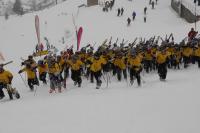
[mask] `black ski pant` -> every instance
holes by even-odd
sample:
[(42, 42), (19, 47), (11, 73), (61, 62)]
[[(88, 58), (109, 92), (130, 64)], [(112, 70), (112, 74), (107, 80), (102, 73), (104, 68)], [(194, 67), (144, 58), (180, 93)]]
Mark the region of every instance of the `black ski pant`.
[(144, 63), (146, 72), (149, 73), (151, 70), (152, 72), (152, 60), (145, 60)]
[(28, 79), (28, 85), (31, 90), (35, 89), (34, 88), (34, 85), (38, 85), (39, 87), (39, 82), (37, 77), (33, 78), (35, 79)]
[(130, 80), (133, 81), (135, 76), (136, 80), (137, 78), (137, 82), (139, 86), (141, 85), (141, 81), (140, 72), (142, 71), (138, 70), (140, 71), (136, 71), (134, 68), (130, 68)]
[(99, 85), (100, 86), (102, 82), (101, 79), (101, 75), (102, 75), (101, 71), (96, 71), (98, 72), (91, 72), (93, 73), (96, 80), (98, 86)]
[(4, 97), (5, 95), (3, 91), (4, 88), (7, 89), (8, 94), (11, 100), (12, 98), (13, 100), (12, 91), (9, 91), (11, 90), (7, 88), (7, 84), (3, 83), (0, 83), (0, 99)]
[(56, 86), (58, 89), (61, 89), (61, 84), (63, 80), (62, 79), (61, 74), (56, 75), (52, 74), (49, 74), (50, 82), (50, 88), (54, 90), (55, 90)]
[(196, 59), (198, 63), (198, 68), (200, 68), (200, 57), (196, 57)]
[(162, 79), (166, 79), (167, 73), (167, 67), (166, 63), (161, 63), (163, 64), (158, 64), (158, 73), (160, 78)]
[(3, 90), (3, 88), (6, 88), (6, 85), (4, 83), (0, 83), (0, 98), (5, 96)]
[(71, 78), (73, 81), (78, 83), (79, 84), (83, 83), (82, 82), (81, 75), (81, 69), (77, 70), (71, 70)]
[(43, 82), (45, 85), (47, 83), (46, 78), (47, 73), (45, 72), (41, 73), (39, 76), (39, 80)]
[(94, 75), (92, 71), (91, 72), (90, 67), (88, 67), (87, 70), (86, 75), (88, 80), (89, 76), (90, 78), (90, 82), (93, 83), (94, 81)]
[(127, 73), (126, 69), (122, 70), (121, 68), (117, 67), (116, 68), (117, 77), (118, 81), (121, 81), (122, 75), (123, 72), (124, 79), (127, 79)]
[(184, 56), (183, 59), (184, 64), (184, 68), (188, 68), (187, 67), (190, 61), (190, 57)]

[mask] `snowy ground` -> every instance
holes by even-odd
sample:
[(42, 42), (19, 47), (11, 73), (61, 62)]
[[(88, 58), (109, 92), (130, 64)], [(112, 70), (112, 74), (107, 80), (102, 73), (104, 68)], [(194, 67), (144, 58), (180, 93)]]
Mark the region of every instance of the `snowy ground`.
[[(86, 2), (79, 0), (67, 0), (69, 1), (52, 8), (31, 14), (27, 14), (22, 17), (15, 16), (11, 16), (9, 20), (5, 22), (4, 18), (0, 18), (0, 50), (7, 61), (14, 60), (13, 65), (9, 65), (5, 68), (10, 70), (14, 75), (13, 87), (16, 86), (23, 98), (9, 102), (8, 97), (0, 101), (0, 133), (56, 133), (80, 133), (155, 133), (196, 133), (200, 132), (200, 117), (199, 113), (200, 109), (200, 99), (199, 97), (200, 91), (198, 87), (200, 80), (199, 76), (200, 72), (197, 66), (192, 66), (186, 70), (169, 71), (167, 79), (167, 82), (159, 82), (158, 77), (156, 73), (146, 74), (142, 76), (145, 83), (139, 88), (135, 85), (131, 87), (125, 81), (117, 82), (115, 78), (112, 78), (112, 82), (107, 89), (104, 81), (101, 90), (95, 90), (95, 84), (90, 84), (85, 78), (81, 88), (74, 87), (70, 79), (67, 81), (68, 87), (62, 94), (56, 94), (48, 95), (49, 86), (43, 86), (38, 87), (35, 97), (24, 84), (17, 73), (20, 68), (20, 57), (26, 57), (33, 52), (37, 40), (34, 27), (34, 15), (38, 14), (40, 18), (41, 34), (42, 42), (45, 35), (49, 38), (50, 42), (61, 50), (75, 43), (74, 28), (72, 21), (72, 13), (75, 17), (77, 26), (82, 26), (84, 30), (82, 44), (83, 46), (95, 42), (99, 45), (107, 38), (113, 37), (114, 41), (118, 36), (120, 41), (123, 39), (131, 41), (136, 37), (145, 37), (149, 38), (154, 35), (160, 35), (164, 37), (167, 34), (173, 33), (177, 42), (181, 41), (193, 25), (187, 23), (176, 14), (170, 7), (170, 1), (164, 0), (160, 0), (154, 11), (148, 7), (147, 23), (143, 23), (143, 8), (148, 5), (148, 0), (133, 0), (133, 2), (125, 0), (116, 0), (116, 4), (113, 10), (107, 13), (103, 13), (101, 7), (97, 6), (88, 8), (81, 8), (78, 13), (77, 6)], [(126, 27), (126, 18), (131, 16), (133, 10), (137, 12), (136, 20), (132, 23), (130, 27)], [(117, 17), (116, 15), (118, 7), (125, 7), (124, 17)], [(61, 41), (62, 37), (65, 37), (65, 45)]]

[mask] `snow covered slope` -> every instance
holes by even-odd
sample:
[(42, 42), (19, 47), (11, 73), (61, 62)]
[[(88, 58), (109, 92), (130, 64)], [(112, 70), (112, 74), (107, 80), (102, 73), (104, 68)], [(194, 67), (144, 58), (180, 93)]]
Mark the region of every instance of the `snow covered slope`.
[[(10, 70), (14, 75), (13, 87), (15, 85), (23, 97), (20, 100), (8, 101), (8, 97), (0, 101), (0, 133), (11, 133), (15, 132), (20, 133), (79, 133), (157, 133), (196, 133), (200, 132), (200, 117), (199, 113), (200, 109), (200, 100), (199, 95), (200, 91), (198, 87), (200, 81), (199, 76), (200, 72), (196, 66), (191, 66), (188, 70), (170, 71), (167, 78), (167, 82), (159, 82), (158, 77), (156, 73), (146, 74), (142, 76), (145, 83), (139, 88), (135, 85), (130, 87), (126, 81), (118, 82), (112, 77), (112, 83), (105, 89), (106, 84), (104, 80), (102, 89), (95, 90), (95, 84), (91, 84), (85, 78), (81, 88), (74, 87), (70, 78), (67, 82), (68, 88), (61, 94), (48, 94), (49, 86), (42, 86), (38, 87), (35, 97), (24, 84), (17, 73), (20, 68), (20, 57), (26, 57), (33, 52), (37, 41), (34, 24), (34, 15), (39, 15), (40, 19), (42, 42), (44, 36), (48, 37), (50, 42), (61, 50), (68, 46), (75, 44), (75, 33), (72, 18), (72, 13), (75, 17), (77, 26), (82, 26), (84, 30), (83, 35), (82, 46), (95, 42), (99, 45), (107, 38), (113, 37), (114, 41), (118, 36), (120, 41), (123, 39), (131, 41), (136, 37), (150, 37), (154, 35), (160, 35), (164, 37), (167, 34), (174, 33), (175, 39), (178, 42), (185, 37), (187, 33), (193, 25), (187, 23), (176, 14), (170, 7), (170, 1), (164, 0), (160, 0), (155, 10), (151, 10), (147, 0), (134, 0), (131, 2), (127, 0), (116, 0), (116, 4), (111, 12), (103, 13), (101, 7), (97, 6), (86, 8), (80, 8), (78, 12), (78, 6), (87, 2), (80, 0), (69, 0), (64, 3), (50, 9), (47, 9), (42, 11), (24, 15), (23, 17), (11, 16), (9, 20), (5, 22), (4, 18), (0, 18), (0, 49), (7, 61), (14, 60), (13, 65), (9, 65), (5, 68)], [(132, 23), (130, 27), (126, 27), (126, 19), (131, 16), (133, 10), (137, 12), (136, 20)], [(118, 7), (125, 7), (124, 17), (117, 17), (116, 15)], [(147, 23), (143, 23), (143, 8), (148, 5)], [(64, 37), (66, 42), (62, 44), (61, 38)]]

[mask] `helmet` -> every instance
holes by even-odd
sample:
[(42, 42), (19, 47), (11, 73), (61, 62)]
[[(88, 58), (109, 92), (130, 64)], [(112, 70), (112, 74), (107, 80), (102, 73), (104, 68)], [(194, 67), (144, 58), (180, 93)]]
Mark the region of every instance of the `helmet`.
[(30, 54), (28, 57), (29, 60), (32, 60), (33, 58), (32, 54), (31, 56)]
[(79, 60), (77, 59), (79, 58), (78, 55), (74, 54), (76, 55), (74, 55), (71, 57), (73, 61)]

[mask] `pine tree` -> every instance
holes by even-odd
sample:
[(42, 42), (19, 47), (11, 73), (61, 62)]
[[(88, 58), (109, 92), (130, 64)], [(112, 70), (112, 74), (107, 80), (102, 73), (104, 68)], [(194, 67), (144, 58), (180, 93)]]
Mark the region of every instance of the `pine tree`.
[(13, 10), (16, 14), (23, 15), (23, 10), (22, 5), (20, 0), (16, 0), (13, 7)]

